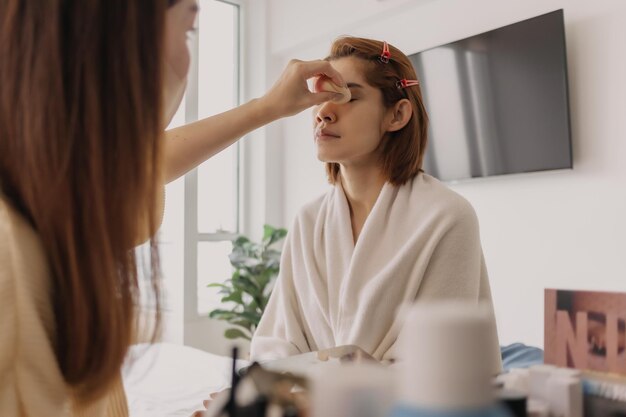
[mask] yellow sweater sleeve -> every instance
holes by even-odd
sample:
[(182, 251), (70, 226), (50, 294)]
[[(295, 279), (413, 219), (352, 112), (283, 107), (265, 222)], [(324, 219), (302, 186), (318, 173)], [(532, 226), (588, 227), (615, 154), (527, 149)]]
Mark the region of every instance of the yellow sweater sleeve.
[(128, 417), (128, 411), (127, 402), (121, 378), (115, 383), (115, 384), (105, 398), (101, 401), (95, 403), (85, 408), (80, 409), (76, 408), (73, 410), (72, 417)]
[(71, 417), (127, 417), (128, 413), (121, 378), (107, 397), (85, 410), (75, 410), (72, 406), (70, 391), (65, 383), (54, 353), (55, 327), (51, 294), (51, 278), (44, 250), (35, 231), (2, 197), (0, 192), (0, 417), (33, 417), (48, 416)]

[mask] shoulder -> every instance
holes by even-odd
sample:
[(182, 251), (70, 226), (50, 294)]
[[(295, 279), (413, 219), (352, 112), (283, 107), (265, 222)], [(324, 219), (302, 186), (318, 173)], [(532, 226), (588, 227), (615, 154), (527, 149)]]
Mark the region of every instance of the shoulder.
[(11, 250), (14, 255), (20, 253), (19, 249), (22, 247), (39, 246), (39, 239), (37, 234), (33, 228), (23, 215), (18, 212), (14, 207), (4, 196), (0, 191), (0, 231), (3, 253), (6, 254)]
[[(7, 376), (0, 388), (0, 398), (9, 392), (29, 400), (24, 415), (39, 415), (43, 413), (53, 415), (67, 415), (64, 411), (67, 399), (66, 387), (54, 353), (54, 319), (50, 292), (51, 278), (48, 272), (47, 261), (37, 234), (26, 219), (0, 194), (0, 324), (3, 339), (0, 345), (0, 374)], [(3, 403), (0, 407), (0, 415), (7, 410)], [(12, 411), (12, 404), (7, 404), (10, 416)]]
[(3, 335), (3, 341), (0, 347), (0, 375), (6, 375), (9, 370), (8, 368), (13, 366), (17, 350), (16, 342), (18, 329), (17, 328), (18, 313), (16, 304), (16, 297), (18, 281), (14, 271), (13, 253), (15, 246), (15, 238), (12, 223), (12, 215), (10, 206), (5, 202), (0, 193), (0, 325)]
[(4, 306), (2, 313), (7, 313), (6, 309), (15, 305), (16, 299), (17, 286), (20, 281), (18, 277), (21, 262), (22, 252), (22, 247), (28, 246), (28, 228), (24, 226), (25, 220), (17, 214), (11, 205), (0, 195), (0, 299), (0, 306)]
[(24, 415), (33, 416), (45, 414), (59, 416), (80, 415), (105, 415), (105, 409), (115, 410), (112, 415), (126, 416), (126, 401), (120, 379), (109, 395), (89, 409), (88, 414), (76, 409), (71, 412), (68, 406), (72, 401), (54, 352), (55, 340), (55, 329), (51, 290), (52, 280), (46, 255), (39, 235), (26, 219), (0, 194), (0, 326), (3, 338), (0, 344), (0, 375), (6, 376), (0, 388), (0, 398), (22, 398), (28, 403), (19, 405), (15, 402), (4, 403), (0, 400), (0, 415), (14, 415), (20, 407), (25, 407)]
[(40, 304), (49, 304), (49, 289), (51, 279), (46, 255), (39, 236), (32, 226), (0, 193), (0, 273), (3, 288), (18, 283), (20, 289), (36, 298), (41, 294), (46, 298), (34, 300)]
[(43, 337), (39, 342), (47, 341), (52, 343), (54, 332), (54, 326), (51, 290), (52, 283), (47, 258), (38, 235), (26, 219), (9, 203), (0, 195), (0, 316), (5, 316), (3, 321), (6, 326), (1, 328), (12, 328), (17, 332), (27, 326), (29, 330), (35, 327), (39, 328), (43, 331), (37, 336)]
[(333, 196), (337, 191), (337, 187), (331, 187), (328, 191), (303, 205), (298, 211), (295, 217), (294, 226), (312, 226), (316, 221), (319, 216), (324, 210)]
[(444, 184), (440, 181), (433, 177), (422, 173), (417, 176), (402, 187), (407, 187), (410, 191), (410, 197), (415, 203), (438, 215), (439, 218), (455, 223), (467, 223), (477, 225), (478, 221), (475, 210), (469, 201), (464, 197)]

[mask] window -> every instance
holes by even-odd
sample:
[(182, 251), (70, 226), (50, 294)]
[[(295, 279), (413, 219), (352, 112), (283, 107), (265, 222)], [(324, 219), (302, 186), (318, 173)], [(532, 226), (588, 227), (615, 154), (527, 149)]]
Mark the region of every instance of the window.
[[(184, 180), (183, 261), (184, 286), (183, 290), (185, 320), (208, 315), (209, 311), (218, 306), (220, 298), (215, 290), (207, 288), (208, 283), (223, 281), (230, 276), (231, 270), (228, 258), (231, 248), (231, 239), (239, 232), (240, 204), (239, 145), (234, 145), (210, 159), (185, 176)], [(170, 127), (190, 122), (226, 111), (239, 104), (239, 50), (240, 10), (237, 4), (215, 0), (199, 0), (200, 8), (197, 25), (197, 32), (190, 40), (192, 60), (187, 90), (184, 101)]]
[[(207, 313), (219, 305), (219, 298), (215, 290), (206, 288), (208, 283), (228, 279), (231, 270), (227, 255), (231, 249), (230, 239), (239, 231), (240, 205), (239, 148), (235, 145), (216, 156), (193, 171), (166, 186), (166, 200), (164, 220), (158, 236), (163, 277), (164, 341), (189, 344), (206, 349), (208, 344), (195, 338), (199, 334), (214, 334)], [(240, 6), (234, 0), (230, 3), (216, 0), (199, 0), (198, 31), (189, 41), (192, 59), (187, 89), (184, 99), (168, 128), (173, 128), (229, 109), (239, 104), (239, 56)], [(143, 300), (144, 307), (153, 306), (151, 300)]]
[[(193, 172), (187, 175), (185, 182), (185, 301), (190, 308), (186, 307), (187, 314), (205, 316), (219, 304), (219, 297), (214, 289), (206, 288), (209, 283), (228, 279), (231, 271), (228, 255), (231, 249), (231, 240), (239, 232), (240, 204), (239, 145), (233, 145), (201, 165)], [(187, 122), (217, 114), (239, 105), (239, 33), (240, 10), (237, 4), (213, 0), (201, 0), (198, 21), (198, 31), (193, 41), (194, 68), (192, 76), (195, 86), (190, 82), (190, 89), (195, 87), (196, 97), (191, 94), (187, 103)]]

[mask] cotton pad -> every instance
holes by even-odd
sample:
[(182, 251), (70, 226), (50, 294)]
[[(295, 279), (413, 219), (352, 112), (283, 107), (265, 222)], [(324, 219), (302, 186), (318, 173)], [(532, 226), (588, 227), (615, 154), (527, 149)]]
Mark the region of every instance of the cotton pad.
[(314, 86), (314, 92), (336, 92), (342, 95), (330, 100), (338, 104), (343, 104), (349, 102), (351, 98), (351, 94), (350, 90), (346, 87), (341, 87), (333, 82), (329, 77), (321, 76), (316, 79)]

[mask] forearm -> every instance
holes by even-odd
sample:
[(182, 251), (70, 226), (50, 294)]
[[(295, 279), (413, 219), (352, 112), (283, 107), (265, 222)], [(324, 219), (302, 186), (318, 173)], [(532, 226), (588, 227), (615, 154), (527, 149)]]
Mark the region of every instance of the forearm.
[(310, 92), (306, 81), (315, 76), (324, 75), (333, 80), (338, 86), (345, 86), (344, 80), (328, 61), (319, 60), (306, 62), (292, 59), (277, 82), (262, 98), (256, 99), (229, 111), (166, 132), (165, 147), (165, 183), (171, 182), (230, 145), (247, 133), (279, 118), (296, 114), (305, 109), (335, 98), (338, 93), (332, 92)]
[(278, 115), (273, 114), (270, 106), (265, 105), (262, 99), (254, 99), (249, 102), (226, 112), (200, 120), (196, 122), (167, 131), (165, 139), (165, 177), (166, 183), (170, 182), (183, 175), (206, 160), (232, 144), (246, 134), (260, 127), (277, 119)]

